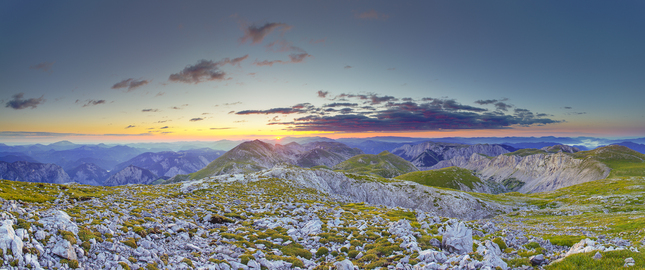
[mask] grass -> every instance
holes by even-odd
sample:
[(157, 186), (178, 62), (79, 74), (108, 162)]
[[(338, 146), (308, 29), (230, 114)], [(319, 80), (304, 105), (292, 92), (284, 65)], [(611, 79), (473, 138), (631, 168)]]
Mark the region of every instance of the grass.
[(405, 173), (417, 171), (417, 168), (411, 163), (398, 156), (385, 151), (377, 155), (365, 154), (355, 156), (334, 166), (333, 170), (342, 171), (348, 173), (352, 173), (370, 175), (374, 175), (386, 178), (392, 178)]
[[(599, 261), (592, 258), (595, 252), (575, 254), (567, 257), (562, 261), (553, 263), (544, 268), (548, 270), (577, 270), (581, 269), (590, 270), (602, 270), (635, 269), (645, 269), (645, 253), (638, 253), (625, 250), (620, 251), (601, 252), (602, 257)], [(627, 257), (632, 257), (635, 261), (635, 266), (628, 268), (623, 267), (624, 261)]]
[(461, 188), (460, 184), (474, 190), (476, 184), (483, 185), (483, 183), (471, 170), (455, 167), (454, 166), (435, 170), (411, 172), (396, 177), (396, 179), (411, 181), (428, 186), (448, 188), (459, 190)]

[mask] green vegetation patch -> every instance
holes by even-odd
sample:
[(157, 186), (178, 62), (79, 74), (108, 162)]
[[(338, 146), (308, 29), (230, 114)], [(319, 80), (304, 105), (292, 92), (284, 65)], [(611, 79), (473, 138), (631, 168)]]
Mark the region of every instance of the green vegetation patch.
[[(630, 269), (645, 269), (645, 253), (638, 253), (625, 250), (620, 251), (602, 252), (602, 258), (598, 260), (593, 260), (594, 252), (574, 254), (565, 258), (561, 261), (552, 263), (551, 265), (545, 266), (545, 269), (550, 270), (575, 270), (579, 269), (592, 270), (607, 270)], [(623, 267), (625, 259), (631, 257), (635, 260), (635, 266), (628, 268)]]
[(411, 181), (428, 186), (448, 188), (459, 190), (461, 184), (470, 188), (475, 189), (475, 183), (483, 185), (481, 179), (476, 176), (473, 171), (466, 169), (453, 166), (436, 170), (411, 172), (396, 177), (396, 179)]

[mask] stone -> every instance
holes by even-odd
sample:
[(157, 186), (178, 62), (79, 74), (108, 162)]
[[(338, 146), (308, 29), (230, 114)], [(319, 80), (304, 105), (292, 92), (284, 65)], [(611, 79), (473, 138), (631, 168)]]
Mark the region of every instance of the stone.
[(593, 255), (593, 259), (598, 260), (600, 260), (602, 258), (602, 254), (600, 252), (596, 252), (594, 256)]
[(77, 255), (74, 249), (68, 240), (62, 240), (58, 241), (52, 250), (52, 253), (66, 259), (71, 260), (77, 260)]
[(442, 239), (442, 248), (447, 251), (452, 253), (465, 254), (472, 252), (473, 250), (472, 230), (469, 227), (468, 229), (462, 221), (458, 223), (448, 227), (445, 232)]
[(350, 260), (346, 259), (345, 260), (334, 263), (334, 267), (335, 266), (337, 270), (354, 270), (354, 266), (352, 262)]
[(545, 259), (543, 255), (541, 254), (537, 254), (539, 255), (531, 256), (529, 259), (532, 265), (538, 266), (542, 265), (545, 261)]
[(624, 267), (631, 267), (635, 265), (635, 260), (631, 257), (627, 258), (623, 261), (625, 262)]

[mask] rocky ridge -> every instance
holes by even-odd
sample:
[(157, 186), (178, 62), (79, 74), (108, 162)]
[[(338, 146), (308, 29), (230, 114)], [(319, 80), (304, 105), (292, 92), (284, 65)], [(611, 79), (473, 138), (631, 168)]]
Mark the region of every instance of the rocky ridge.
[(401, 157), (413, 163), (418, 168), (421, 170), (426, 170), (443, 160), (448, 160), (459, 157), (469, 157), (473, 154), (480, 154), (488, 156), (496, 156), (514, 151), (515, 149), (509, 146), (493, 144), (481, 144), (471, 145), (451, 143), (438, 143), (429, 141), (413, 145), (411, 144), (407, 144), (392, 150), (392, 153)]

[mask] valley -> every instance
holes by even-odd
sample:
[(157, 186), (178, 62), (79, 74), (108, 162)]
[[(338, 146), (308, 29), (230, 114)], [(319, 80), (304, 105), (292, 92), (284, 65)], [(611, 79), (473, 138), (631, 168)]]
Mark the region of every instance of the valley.
[[(28, 165), (41, 171), (65, 173), (60, 166), (19, 161), (8, 163), (2, 178), (14, 177), (16, 181), (0, 180), (3, 222), (0, 228), (0, 246), (3, 266), (33, 269), (347, 269), (397, 268), (406, 269), (570, 269), (573, 265), (587, 269), (621, 269), (633, 259), (633, 268), (645, 267), (645, 256), (639, 252), (645, 245), (645, 155), (623, 146), (614, 145), (583, 151), (565, 146), (549, 146), (542, 149), (519, 149), (498, 145), (466, 145), (424, 142), (412, 145), (387, 144), (405, 150), (373, 154), (335, 142), (293, 142), (283, 145), (251, 141), (242, 143), (207, 164), (203, 162), (210, 150), (198, 150), (192, 160), (202, 162), (202, 168), (190, 167), (191, 152), (144, 153), (130, 159), (132, 163), (110, 175), (95, 164), (87, 164), (67, 178), (52, 178), (59, 182), (27, 181), (17, 171)], [(428, 160), (420, 157), (434, 157), (432, 166), (420, 168), (410, 161)], [(182, 172), (180, 168), (189, 168), (193, 172), (161, 178), (167, 172)], [(41, 174), (32, 174), (32, 179), (48, 179)]]

